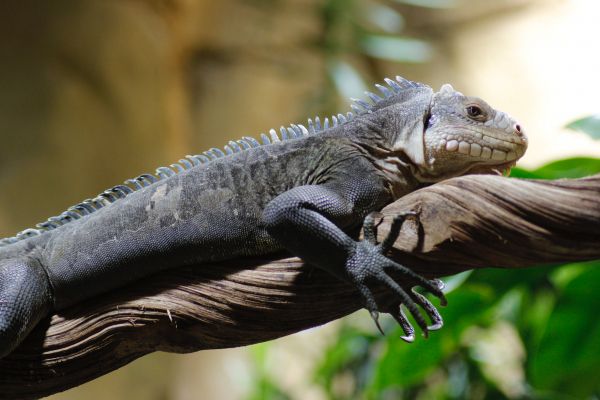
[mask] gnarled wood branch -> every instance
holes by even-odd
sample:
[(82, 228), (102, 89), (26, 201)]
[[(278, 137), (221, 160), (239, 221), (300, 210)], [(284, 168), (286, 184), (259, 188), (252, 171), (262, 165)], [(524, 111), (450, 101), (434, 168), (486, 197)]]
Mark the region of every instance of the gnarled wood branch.
[[(185, 352), (247, 345), (280, 337), (342, 317), (361, 307), (360, 300), (352, 288), (321, 271), (302, 264), (297, 258), (274, 258), (236, 260), (226, 263), (176, 269), (159, 274), (119, 290), (97, 297), (43, 321), (15, 352), (0, 361), (0, 398), (38, 398), (73, 387), (114, 370), (143, 355), (154, 351)], [(419, 215), (405, 223), (391, 256), (405, 265), (429, 276), (442, 276), (473, 268), (496, 267), (517, 268), (540, 264), (600, 258), (600, 174), (586, 179), (550, 181), (530, 181), (491, 176), (470, 176), (448, 180), (412, 193), (385, 208), (379, 230), (380, 237), (386, 234), (394, 216), (407, 211), (416, 211)]]

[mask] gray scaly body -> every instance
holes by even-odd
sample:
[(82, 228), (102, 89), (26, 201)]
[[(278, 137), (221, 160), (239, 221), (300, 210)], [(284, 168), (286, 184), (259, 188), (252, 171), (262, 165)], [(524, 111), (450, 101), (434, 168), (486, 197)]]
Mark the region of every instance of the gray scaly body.
[[(392, 238), (381, 245), (374, 243), (370, 218), (365, 223), (367, 241), (356, 241), (356, 235), (367, 215), (418, 187), (454, 176), (470, 173), (485, 173), (508, 168), (526, 151), (526, 139), (519, 125), (507, 115), (493, 109), (480, 99), (464, 96), (446, 84), (436, 94), (428, 86), (398, 78), (394, 81), (386, 79), (388, 86), (377, 85), (383, 97), (368, 93), (374, 104), (356, 100), (351, 114), (333, 116), (331, 121), (309, 120), (308, 127), (294, 125), (261, 137), (262, 145), (250, 137), (231, 143), (223, 150), (213, 149), (201, 155), (190, 156), (169, 168), (159, 168), (156, 175), (143, 175), (72, 207), (68, 211), (14, 237), (0, 241), (0, 357), (9, 353), (43, 317), (50, 313), (167, 268), (250, 255), (266, 254), (284, 249), (354, 285), (376, 321), (378, 311), (390, 312), (404, 328), (407, 340), (412, 340), (414, 332), (399, 306), (404, 303), (426, 334), (428, 328), (416, 305), (421, 306), (437, 326), (441, 325), (441, 318), (429, 301), (409, 289), (418, 284), (443, 299), (440, 287), (387, 258), (385, 254)], [(377, 304), (371, 292), (373, 285), (385, 285), (395, 300), (388, 304)]]

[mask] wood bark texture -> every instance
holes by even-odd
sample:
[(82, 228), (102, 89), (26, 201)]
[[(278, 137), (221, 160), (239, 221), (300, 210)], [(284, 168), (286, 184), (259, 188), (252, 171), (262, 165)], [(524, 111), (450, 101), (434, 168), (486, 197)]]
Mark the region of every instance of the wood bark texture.
[[(170, 270), (90, 300), (44, 320), (15, 352), (0, 361), (0, 398), (38, 398), (76, 386), (116, 369), (150, 352), (161, 351), (184, 353), (199, 350), (242, 346), (274, 339), (337, 319), (360, 308), (360, 300), (351, 287), (315, 268), (304, 266), (301, 260), (276, 255), (270, 258), (236, 260), (225, 263)], [(492, 267), (519, 268), (543, 264), (600, 258), (600, 175), (574, 180), (534, 181), (480, 175), (451, 179), (422, 189), (400, 199), (382, 210), (378, 233), (381, 240), (389, 231), (391, 222), (397, 215), (410, 211), (418, 213), (404, 223), (391, 255), (395, 260), (430, 277), (449, 275), (468, 269)]]

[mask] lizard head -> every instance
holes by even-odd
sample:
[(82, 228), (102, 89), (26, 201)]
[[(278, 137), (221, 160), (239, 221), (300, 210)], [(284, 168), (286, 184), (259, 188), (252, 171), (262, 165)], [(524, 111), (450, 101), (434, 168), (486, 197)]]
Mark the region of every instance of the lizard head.
[(424, 181), (437, 181), (454, 176), (469, 174), (496, 173), (500, 174), (509, 170), (524, 153), (527, 147), (527, 140), (522, 126), (506, 113), (496, 110), (479, 98), (466, 96), (446, 84), (432, 98), (428, 118), (425, 122), (424, 131), (424, 160), (419, 169)]

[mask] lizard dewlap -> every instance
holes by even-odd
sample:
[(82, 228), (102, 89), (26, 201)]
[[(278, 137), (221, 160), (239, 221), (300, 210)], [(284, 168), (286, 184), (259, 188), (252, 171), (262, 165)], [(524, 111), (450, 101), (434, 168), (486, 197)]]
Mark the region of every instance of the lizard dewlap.
[[(465, 96), (446, 84), (436, 93), (427, 85), (398, 78), (376, 86), (382, 95), (367, 92), (370, 102), (355, 100), (350, 112), (270, 131), (258, 140), (247, 137), (184, 159), (170, 166), (158, 168), (155, 174), (144, 174), (71, 207), (63, 213), (0, 242), (0, 358), (13, 350), (40, 320), (48, 314), (168, 268), (220, 260), (275, 252), (283, 249), (355, 286), (375, 321), (379, 312), (390, 313), (404, 329), (406, 341), (414, 340), (414, 330), (399, 307), (404, 304), (424, 332), (441, 327), (442, 319), (430, 301), (410, 289), (418, 284), (445, 301), (438, 283), (424, 278), (385, 256), (395, 236), (379, 244), (374, 241), (369, 214), (425, 184), (468, 173), (492, 173), (505, 170), (524, 154), (528, 142), (520, 125), (508, 115), (496, 110), (479, 98)], [(376, 287), (386, 287), (391, 302), (378, 305), (371, 291)], [(365, 222), (365, 241), (357, 241), (357, 232)], [(433, 324), (428, 326), (422, 311), (429, 317)]]

